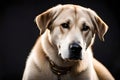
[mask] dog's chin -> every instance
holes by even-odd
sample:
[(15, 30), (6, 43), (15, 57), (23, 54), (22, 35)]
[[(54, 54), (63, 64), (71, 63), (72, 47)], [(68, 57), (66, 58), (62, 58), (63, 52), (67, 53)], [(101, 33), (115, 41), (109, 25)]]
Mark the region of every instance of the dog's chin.
[(78, 62), (82, 60), (79, 58), (63, 58), (61, 59), (65, 62)]
[(81, 61), (83, 59), (79, 58), (68, 58), (65, 60), (70, 61), (76, 61), (74, 62), (78, 61)]

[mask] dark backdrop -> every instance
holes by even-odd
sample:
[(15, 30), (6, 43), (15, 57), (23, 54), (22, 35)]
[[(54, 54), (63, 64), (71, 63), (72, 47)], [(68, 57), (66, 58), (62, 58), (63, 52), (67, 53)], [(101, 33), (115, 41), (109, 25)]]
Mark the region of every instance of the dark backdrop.
[(94, 48), (94, 56), (104, 64), (110, 71), (116, 79), (117, 80), (119, 80), (120, 78), (120, 53), (119, 48), (120, 42), (119, 44), (120, 39), (119, 38), (120, 31), (119, 17), (120, 19), (119, 13), (120, 15), (120, 9), (118, 9), (119, 5), (119, 2), (115, 2), (115, 0), (111, 0), (107, 1), (103, 0), (64, 0), (39, 0), (1, 0), (0, 5), (0, 80), (21, 80), (23, 71), (24, 69), (26, 59), (39, 34), (39, 31), (34, 21), (34, 19), (36, 16), (49, 8), (58, 4), (66, 4), (64, 3), (78, 4), (83, 6), (88, 7), (96, 11), (101, 18), (108, 24), (109, 28), (109, 29), (106, 35), (105, 36), (105, 42), (101, 42), (97, 37), (95, 43), (93, 50)]

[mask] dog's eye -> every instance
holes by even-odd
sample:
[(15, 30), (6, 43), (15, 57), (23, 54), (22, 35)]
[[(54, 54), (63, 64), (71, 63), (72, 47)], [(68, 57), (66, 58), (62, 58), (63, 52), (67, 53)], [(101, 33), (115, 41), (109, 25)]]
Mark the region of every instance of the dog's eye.
[(60, 25), (64, 28), (69, 28), (69, 23), (63, 23)]
[(88, 26), (85, 24), (83, 24), (82, 31), (86, 31), (89, 30), (89, 26)]

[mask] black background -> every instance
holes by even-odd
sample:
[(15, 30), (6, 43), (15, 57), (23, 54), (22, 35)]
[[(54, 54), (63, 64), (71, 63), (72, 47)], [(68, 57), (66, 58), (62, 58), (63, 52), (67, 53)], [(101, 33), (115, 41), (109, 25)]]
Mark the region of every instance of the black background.
[(0, 80), (21, 80), (23, 72), (25, 66), (25, 62), (28, 55), (37, 38), (39, 35), (39, 31), (34, 21), (34, 19), (36, 16), (49, 8), (50, 8), (57, 5), (58, 4), (64, 4), (68, 3), (73, 4), (77, 4), (86, 7), (90, 8), (96, 11), (99, 16), (108, 24), (109, 28), (109, 29), (106, 35), (105, 36), (105, 42), (101, 42), (98, 38), (98, 36), (96, 39), (93, 50), (94, 52), (94, 56), (105, 65), (116, 79), (117, 80), (119, 80), (120, 78), (120, 52), (119, 48), (120, 42), (119, 44), (120, 38), (119, 40), (120, 28), (120, 24), (119, 22), (120, 16), (119, 2), (117, 2), (114, 0), (105, 1), (105, 0), (101, 1), (103, 0), (14, 0), (1, 0), (0, 5)]

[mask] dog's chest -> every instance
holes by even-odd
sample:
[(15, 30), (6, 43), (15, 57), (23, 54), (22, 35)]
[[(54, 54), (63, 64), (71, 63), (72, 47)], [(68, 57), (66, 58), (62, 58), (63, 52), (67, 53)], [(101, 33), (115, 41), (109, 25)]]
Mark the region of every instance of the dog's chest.
[(73, 76), (68, 74), (66, 75), (62, 75), (58, 77), (56, 77), (58, 78), (54, 80), (91, 80), (90, 77), (87, 76), (85, 77), (79, 75)]
[[(55, 76), (50, 79), (55, 80), (92, 80), (91, 76), (89, 74), (88, 76), (88, 72), (86, 76), (86, 72), (84, 72), (74, 75), (74, 73), (68, 72), (68, 73), (64, 75), (59, 75), (61, 76), (54, 74), (51, 70), (52, 75), (51, 73), (51, 76)], [(48, 79), (48, 78), (47, 77), (47, 79)]]

